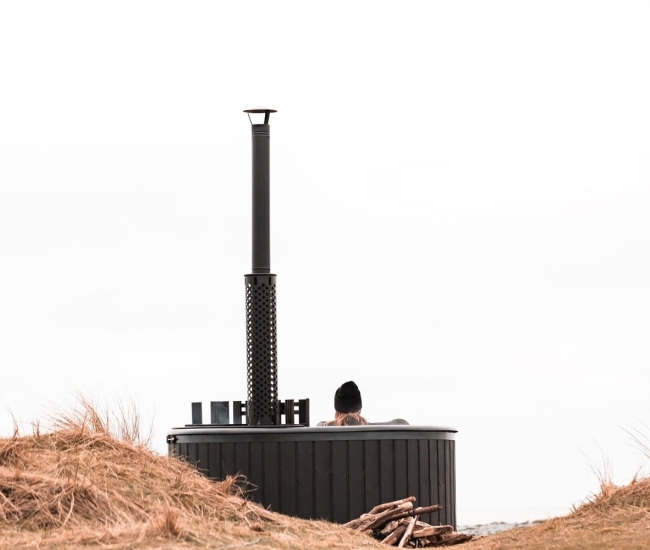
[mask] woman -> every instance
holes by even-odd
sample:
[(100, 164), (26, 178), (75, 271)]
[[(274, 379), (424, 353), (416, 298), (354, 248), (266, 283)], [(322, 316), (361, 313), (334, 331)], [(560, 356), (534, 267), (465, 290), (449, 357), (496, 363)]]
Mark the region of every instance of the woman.
[(335, 419), (321, 424), (327, 426), (343, 426), (364, 425), (368, 424), (367, 420), (361, 415), (362, 402), (360, 392), (356, 384), (352, 381), (348, 381), (343, 384), (336, 390), (334, 398)]

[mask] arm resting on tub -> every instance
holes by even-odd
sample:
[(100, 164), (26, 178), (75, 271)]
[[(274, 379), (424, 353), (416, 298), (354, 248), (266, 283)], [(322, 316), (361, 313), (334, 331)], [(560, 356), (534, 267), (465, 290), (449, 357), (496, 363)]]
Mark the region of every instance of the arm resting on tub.
[[(389, 421), (383, 422), (368, 422), (368, 425), (410, 425), (408, 424), (410, 423), (405, 420), (400, 418), (396, 418)], [(324, 426), (326, 425), (326, 421), (321, 421), (317, 423), (317, 426)]]

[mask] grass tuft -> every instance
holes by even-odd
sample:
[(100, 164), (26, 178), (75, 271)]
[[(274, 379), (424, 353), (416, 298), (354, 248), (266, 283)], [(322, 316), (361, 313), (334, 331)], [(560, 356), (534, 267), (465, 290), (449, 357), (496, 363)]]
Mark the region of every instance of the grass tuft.
[(237, 547), (256, 541), (254, 545), (257, 549), (300, 547), (306, 538), (312, 539), (311, 548), (354, 548), (376, 545), (372, 539), (322, 521), (307, 521), (274, 513), (247, 499), (243, 489), (246, 480), (232, 475), (219, 482), (210, 481), (182, 459), (158, 455), (150, 450), (150, 433), (141, 434), (139, 416), (135, 407), (122, 407), (110, 413), (83, 397), (72, 412), (56, 412), (49, 419), (49, 431), (35, 423), (31, 435), (21, 436), (16, 429), (10, 437), (0, 438), (0, 548), (74, 549), (93, 545), (109, 548), (200, 548)]

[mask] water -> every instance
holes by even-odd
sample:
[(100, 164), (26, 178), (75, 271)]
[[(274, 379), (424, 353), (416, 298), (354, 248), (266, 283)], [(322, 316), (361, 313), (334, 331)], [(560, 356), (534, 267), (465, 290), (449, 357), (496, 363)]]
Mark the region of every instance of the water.
[(510, 524), (529, 522), (548, 519), (554, 517), (566, 515), (571, 511), (569, 507), (551, 506), (539, 507), (457, 507), (457, 526), (481, 525), (502, 522)]

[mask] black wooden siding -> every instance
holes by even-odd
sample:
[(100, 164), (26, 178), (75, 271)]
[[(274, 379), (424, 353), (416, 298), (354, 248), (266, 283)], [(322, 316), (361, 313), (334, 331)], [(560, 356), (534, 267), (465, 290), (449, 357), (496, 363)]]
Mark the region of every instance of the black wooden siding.
[(329, 429), (295, 428), (288, 430), (251, 429), (247, 430), (197, 430), (192, 434), (182, 429), (173, 430), (177, 440), (169, 445), (169, 453), (184, 457), (210, 478), (219, 481), (228, 475), (243, 474), (257, 489), (250, 493), (250, 497), (277, 512), (309, 519), (320, 518), (340, 523), (354, 519), (378, 504), (415, 495), (417, 507), (441, 503), (442, 511), (422, 516), (422, 520), (434, 525), (445, 524), (456, 526), (455, 471), (455, 441), (453, 432), (418, 430), (367, 431), (360, 428)]

